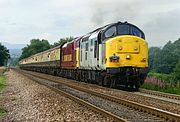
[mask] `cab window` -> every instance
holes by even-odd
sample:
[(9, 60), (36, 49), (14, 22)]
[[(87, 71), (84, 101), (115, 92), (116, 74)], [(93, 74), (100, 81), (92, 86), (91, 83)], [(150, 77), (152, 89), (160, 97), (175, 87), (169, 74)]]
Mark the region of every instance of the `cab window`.
[(113, 26), (109, 28), (105, 33), (105, 38), (109, 38), (115, 36), (116, 34), (116, 26)]
[(118, 25), (118, 35), (129, 35), (130, 33), (129, 29), (129, 25), (121, 24), (123, 25)]
[(141, 34), (140, 30), (136, 29), (138, 28), (132, 27), (131, 30), (131, 34), (135, 36), (142, 37), (142, 32)]

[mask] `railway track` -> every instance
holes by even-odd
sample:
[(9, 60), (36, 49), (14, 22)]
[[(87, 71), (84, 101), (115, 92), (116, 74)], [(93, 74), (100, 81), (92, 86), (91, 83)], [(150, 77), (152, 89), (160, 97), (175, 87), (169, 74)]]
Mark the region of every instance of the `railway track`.
[(57, 89), (58, 83), (54, 82), (55, 83), (51, 82), (47, 82), (46, 80), (46, 82), (38, 80), (36, 79), (38, 78), (33, 78), (35, 77), (24, 72), (23, 73), (20, 71), (17, 72), (21, 73), (22, 73), (22, 74), (30, 79), (31, 79), (37, 82), (42, 85), (44, 85), (49, 88), (58, 93), (62, 94), (66, 97), (80, 104), (89, 108), (94, 111), (102, 114), (106, 116), (107, 117), (111, 118), (116, 122), (128, 122), (127, 120), (120, 117), (105, 110), (101, 109), (101, 108), (96, 106), (77, 97), (72, 95), (72, 94), (66, 92), (58, 88)]
[(163, 97), (176, 100), (180, 100), (180, 95), (171, 94), (167, 93), (164, 93), (156, 91), (144, 89), (141, 88), (139, 89), (141, 93), (144, 93), (157, 96)]
[[(119, 105), (124, 106), (131, 109), (130, 111), (132, 111), (141, 114), (146, 114), (147, 117), (153, 119), (151, 118), (156, 118), (153, 120), (162, 121), (166, 121), (164, 120), (171, 121), (177, 122), (175, 121), (180, 121), (180, 115), (178, 114), (173, 113), (165, 111), (163, 111), (163, 110), (148, 106), (135, 102), (127, 100), (110, 95), (106, 94), (91, 90), (79, 86), (74, 84), (70, 84), (67, 82), (61, 81), (55, 78), (47, 77), (47, 74), (46, 77), (42, 75), (38, 75), (41, 73), (35, 73), (24, 71), (22, 72), (27, 73), (28, 73), (32, 76), (40, 78), (62, 84), (66, 86), (80, 91), (86, 93), (93, 95), (102, 99), (108, 100), (114, 103), (118, 103)], [(130, 118), (126, 119), (131, 121), (131, 119)], [(111, 113), (112, 115), (112, 112), (108, 112), (106, 113)], [(125, 120), (121, 118), (123, 121)], [(76, 94), (75, 96), (77, 96)], [(102, 113), (101, 111), (100, 113)], [(115, 116), (117, 116), (116, 114)], [(117, 120), (116, 118), (115, 120)], [(118, 121), (120, 121), (119, 119)]]
[[(158, 102), (159, 101), (168, 103), (173, 105), (180, 106), (180, 95), (177, 95), (165, 93), (155, 91), (149, 90), (144, 89), (140, 88), (139, 92), (130, 92), (118, 89), (114, 89), (100, 86), (93, 84), (88, 84), (88, 86), (90, 86), (94, 88), (101, 89), (107, 91), (111, 91), (119, 93), (120, 92), (124, 94), (133, 95), (135, 95), (143, 99), (149, 99), (154, 100)], [(83, 83), (86, 88), (87, 84), (88, 83), (81, 82), (82, 85)], [(175, 113), (179, 113), (177, 112), (175, 111)], [(78, 81), (77, 83), (79, 83)], [(172, 112), (174, 112), (173, 110)]]
[[(114, 89), (100, 86), (93, 84), (88, 84), (84, 82), (81, 82), (70, 79), (68, 79), (69, 82), (71, 82), (71, 84), (80, 85), (88, 89), (92, 89), (93, 87), (93, 90), (101, 90), (101, 92), (118, 97), (125, 99), (126, 99), (143, 104), (153, 107), (161, 109), (167, 111), (177, 114), (180, 114), (180, 101), (178, 100), (165, 97), (153, 95), (140, 92), (129, 92), (121, 90)], [(63, 80), (67, 81), (67, 78), (63, 78), (49, 75), (51, 77)], [(129, 96), (134, 99), (129, 99), (128, 95)], [(45, 76), (47, 74), (42, 74), (42, 73), (40, 74)], [(113, 92), (112, 94), (110, 93)], [(122, 94), (119, 94), (120, 93)], [(149, 102), (150, 101), (152, 102)]]

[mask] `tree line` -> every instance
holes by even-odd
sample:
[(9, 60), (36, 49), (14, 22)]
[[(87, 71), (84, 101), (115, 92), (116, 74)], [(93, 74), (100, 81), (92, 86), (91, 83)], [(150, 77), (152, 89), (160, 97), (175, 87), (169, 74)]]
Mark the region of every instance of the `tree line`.
[(50, 45), (48, 41), (49, 40), (46, 40), (42, 39), (43, 40), (38, 39), (34, 39), (30, 40), (30, 45), (29, 43), (26, 47), (22, 48), (22, 54), (19, 59), (20, 60), (26, 58), (35, 54), (38, 53), (42, 52), (49, 49), (57, 46), (60, 45), (64, 44), (66, 42), (72, 41), (73, 39), (73, 37), (69, 36), (71, 37), (62, 38), (58, 40), (60, 41), (53, 43), (55, 44)]
[(173, 76), (173, 80), (180, 80), (180, 38), (172, 43), (171, 41), (167, 42), (164, 47), (160, 48), (161, 47), (150, 47), (149, 50), (149, 71), (151, 72), (155, 72), (165, 74), (171, 74)]
[(6, 64), (8, 60), (9, 58), (10, 60), (10, 57), (9, 50), (4, 46), (0, 43), (0, 66), (2, 66)]

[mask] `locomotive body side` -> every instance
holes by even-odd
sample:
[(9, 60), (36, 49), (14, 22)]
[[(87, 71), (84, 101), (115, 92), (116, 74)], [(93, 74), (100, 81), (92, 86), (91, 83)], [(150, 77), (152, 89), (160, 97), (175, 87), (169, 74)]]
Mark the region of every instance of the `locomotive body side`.
[(62, 48), (61, 58), (62, 57), (61, 67), (67, 69), (65, 68), (70, 69), (75, 69), (76, 67), (76, 56), (75, 45), (75, 41), (74, 40), (65, 44), (64, 45)]

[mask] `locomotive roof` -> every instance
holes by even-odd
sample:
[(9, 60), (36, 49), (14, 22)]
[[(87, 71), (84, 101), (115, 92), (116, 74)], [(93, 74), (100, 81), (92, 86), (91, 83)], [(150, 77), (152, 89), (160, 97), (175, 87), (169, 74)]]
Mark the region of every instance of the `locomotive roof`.
[(119, 24), (125, 24), (133, 26), (137, 28), (144, 34), (142, 30), (140, 29), (135, 25), (127, 22), (128, 21), (122, 22), (119, 21), (115, 23), (108, 24), (102, 27), (100, 27), (90, 32), (85, 35), (84, 35), (82, 39), (84, 38), (84, 40), (87, 40), (85, 38), (88, 38), (92, 35), (96, 33), (104, 30), (111, 26)]

